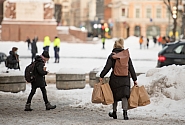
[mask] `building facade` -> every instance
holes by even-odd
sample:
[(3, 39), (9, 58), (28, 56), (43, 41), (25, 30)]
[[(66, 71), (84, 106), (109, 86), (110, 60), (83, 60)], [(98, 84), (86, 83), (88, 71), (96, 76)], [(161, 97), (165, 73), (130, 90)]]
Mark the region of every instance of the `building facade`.
[[(170, 31), (172, 31), (173, 21), (166, 6), (163, 2), (162, 0), (130, 0), (124, 1), (116, 0), (112, 0), (112, 4), (108, 7), (112, 7), (112, 17), (114, 26), (113, 27), (113, 37), (121, 37), (126, 38), (131, 35), (140, 36), (150, 37), (151, 36), (165, 36), (169, 35)], [(180, 30), (179, 26), (177, 30), (179, 34)], [(172, 1), (172, 4), (174, 4), (174, 1)]]
[[(52, 0), (54, 1), (56, 5), (61, 5), (63, 7), (59, 7), (61, 8), (61, 17), (60, 24), (58, 25), (69, 26), (70, 24), (70, 18), (71, 4), (72, 0)], [(55, 6), (57, 7), (59, 6)]]

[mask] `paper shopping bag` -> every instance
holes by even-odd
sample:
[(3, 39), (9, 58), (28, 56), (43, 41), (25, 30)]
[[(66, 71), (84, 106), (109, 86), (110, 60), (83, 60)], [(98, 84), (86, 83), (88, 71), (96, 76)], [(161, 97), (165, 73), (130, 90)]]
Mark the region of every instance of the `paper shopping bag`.
[(138, 105), (140, 106), (144, 106), (150, 104), (150, 99), (146, 90), (143, 85), (140, 87), (139, 88), (139, 98)]
[(128, 109), (130, 109), (138, 107), (139, 93), (139, 87), (135, 85), (135, 86), (132, 87), (129, 100), (128, 101)]
[(108, 83), (104, 84), (101, 85), (102, 92), (103, 90), (104, 102), (102, 104), (106, 105), (113, 104), (114, 103), (114, 99), (113, 96), (112, 91)]
[(102, 82), (95, 84), (93, 90), (92, 97), (92, 101), (91, 99), (92, 103), (103, 103), (104, 102), (104, 98), (103, 93), (101, 87)]

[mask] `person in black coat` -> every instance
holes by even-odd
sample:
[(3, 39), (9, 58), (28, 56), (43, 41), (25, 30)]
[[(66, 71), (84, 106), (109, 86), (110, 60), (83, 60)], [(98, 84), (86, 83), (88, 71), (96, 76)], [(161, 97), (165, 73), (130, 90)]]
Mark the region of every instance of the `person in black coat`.
[[(117, 112), (117, 103), (118, 101), (122, 101), (122, 105), (123, 111), (124, 120), (128, 120), (127, 112), (128, 106), (128, 100), (130, 96), (130, 77), (131, 75), (133, 82), (134, 80), (134, 85), (137, 85), (137, 79), (136, 74), (134, 68), (132, 64), (132, 61), (130, 57), (129, 56), (128, 66), (129, 64), (128, 71), (129, 71), (128, 76), (116, 76), (112, 70), (112, 72), (110, 78), (109, 84), (111, 89), (113, 93), (114, 100), (113, 107), (113, 112), (111, 112), (110, 111), (109, 116), (115, 118), (113, 119), (117, 119), (116, 110)], [(111, 53), (108, 58), (105, 66), (100, 75), (100, 81), (102, 81), (102, 80), (107, 73), (108, 73), (111, 68), (114, 69), (115, 64), (116, 60), (112, 58), (113, 54), (114, 53)], [(115, 41), (114, 48), (112, 51), (113, 52), (118, 53), (124, 50), (123, 43), (123, 39), (118, 39), (120, 40)]]
[(34, 38), (31, 44), (31, 48), (32, 58), (32, 62), (33, 62), (36, 56), (36, 53), (38, 53), (37, 44), (36, 46), (37, 40), (38, 39)]
[(13, 47), (11, 51), (8, 53), (10, 54), (7, 58), (7, 67), (10, 69), (19, 69), (20, 71), (19, 60), (19, 55), (17, 54), (18, 50), (18, 48), (17, 47)]
[(31, 103), (32, 97), (33, 97), (35, 93), (37, 88), (40, 88), (41, 89), (44, 101), (45, 102), (46, 110), (55, 109), (56, 107), (56, 105), (52, 106), (48, 100), (45, 85), (46, 87), (45, 75), (49, 74), (48, 73), (48, 71), (46, 71), (46, 67), (44, 67), (46, 62), (47, 61), (48, 61), (50, 57), (49, 58), (49, 54), (48, 51), (44, 51), (41, 56), (36, 56), (35, 60), (35, 64), (34, 73), (35, 79), (31, 84), (32, 88), (27, 100), (26, 106), (25, 107), (25, 111), (32, 111), (31, 107)]
[(27, 37), (26, 41), (28, 45), (28, 49), (30, 49), (30, 47), (31, 41), (29, 37), (27, 35)]

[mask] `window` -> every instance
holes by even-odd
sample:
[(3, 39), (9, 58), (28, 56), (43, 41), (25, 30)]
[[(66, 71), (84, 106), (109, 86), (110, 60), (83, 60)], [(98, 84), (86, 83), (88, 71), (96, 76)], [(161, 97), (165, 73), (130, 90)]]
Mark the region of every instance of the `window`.
[(136, 10), (136, 18), (140, 18), (140, 9), (138, 7)]
[(181, 54), (182, 50), (182, 49), (184, 46), (185, 45), (182, 45), (178, 46), (178, 47), (174, 49), (174, 52), (178, 54)]
[(126, 16), (125, 13), (126, 15), (125, 11), (125, 8), (122, 8), (122, 16)]
[(151, 18), (151, 9), (149, 8), (147, 8), (146, 12), (146, 16), (147, 18)]
[(161, 8), (157, 8), (156, 16), (157, 18), (161, 18)]

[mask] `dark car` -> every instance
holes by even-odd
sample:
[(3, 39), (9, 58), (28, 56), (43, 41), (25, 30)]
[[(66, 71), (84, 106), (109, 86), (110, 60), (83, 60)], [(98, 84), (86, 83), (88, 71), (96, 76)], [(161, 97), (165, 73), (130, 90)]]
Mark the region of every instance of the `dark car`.
[(5, 61), (7, 57), (5, 53), (0, 52), (0, 63)]
[(158, 54), (158, 60), (157, 67), (159, 67), (171, 65), (173, 64), (178, 65), (185, 65), (185, 40), (182, 40), (177, 42), (171, 43), (166, 44), (166, 45)]

